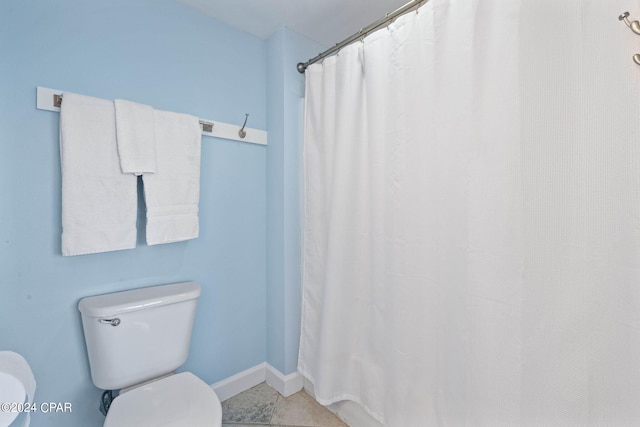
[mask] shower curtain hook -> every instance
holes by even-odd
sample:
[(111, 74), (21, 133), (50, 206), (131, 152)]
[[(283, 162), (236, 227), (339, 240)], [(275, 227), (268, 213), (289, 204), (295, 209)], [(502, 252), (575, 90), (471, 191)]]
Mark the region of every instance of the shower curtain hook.
[(390, 26), (395, 23), (396, 18), (392, 18), (394, 19), (390, 19), (387, 24), (387, 30), (391, 31), (390, 30)]

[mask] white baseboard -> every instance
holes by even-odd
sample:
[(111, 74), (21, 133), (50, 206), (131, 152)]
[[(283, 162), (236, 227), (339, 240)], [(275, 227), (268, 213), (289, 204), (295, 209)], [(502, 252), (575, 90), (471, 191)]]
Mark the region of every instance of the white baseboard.
[(277, 390), (282, 396), (287, 397), (303, 389), (303, 377), (298, 371), (294, 372), (286, 376), (272, 366), (268, 364), (266, 366), (266, 377), (265, 379), (268, 385)]
[(248, 369), (211, 385), (211, 387), (216, 393), (220, 401), (224, 401), (253, 387), (265, 381), (265, 372), (267, 363), (265, 362)]
[(286, 376), (268, 363), (264, 362), (260, 364), (211, 385), (211, 387), (216, 393), (220, 401), (224, 401), (249, 389), (265, 381), (272, 387), (282, 395), (286, 397), (302, 389), (303, 387), (303, 378), (300, 373), (295, 372)]

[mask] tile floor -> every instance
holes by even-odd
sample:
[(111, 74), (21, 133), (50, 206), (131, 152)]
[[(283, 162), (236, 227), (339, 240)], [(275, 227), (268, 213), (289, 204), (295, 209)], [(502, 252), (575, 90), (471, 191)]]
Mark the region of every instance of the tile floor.
[(344, 427), (348, 426), (328, 410), (319, 404), (303, 390), (286, 398), (281, 395), (264, 382), (240, 394), (222, 402), (222, 427), (329, 427)]

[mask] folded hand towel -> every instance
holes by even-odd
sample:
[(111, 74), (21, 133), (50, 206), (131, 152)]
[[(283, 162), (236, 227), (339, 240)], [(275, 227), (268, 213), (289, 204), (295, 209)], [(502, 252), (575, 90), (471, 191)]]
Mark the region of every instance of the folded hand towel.
[(62, 254), (67, 256), (134, 248), (136, 244), (137, 188), (135, 175), (121, 173), (116, 143), (114, 102), (65, 92), (60, 115), (60, 140), (62, 183)]
[(132, 173), (136, 175), (156, 172), (156, 159), (154, 117), (154, 109), (147, 105), (135, 103), (130, 101), (118, 99), (114, 101), (116, 118), (117, 145), (121, 168), (123, 173)]
[(155, 174), (143, 174), (145, 200), (147, 208), (147, 217), (146, 238), (149, 245), (174, 242), (196, 238), (199, 234), (198, 204), (199, 198), (201, 133), (198, 118), (188, 115), (155, 110), (155, 125), (157, 170)]

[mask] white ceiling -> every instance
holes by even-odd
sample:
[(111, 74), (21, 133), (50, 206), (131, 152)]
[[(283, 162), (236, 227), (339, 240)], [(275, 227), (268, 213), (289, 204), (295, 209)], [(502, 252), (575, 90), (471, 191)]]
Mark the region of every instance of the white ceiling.
[(177, 0), (182, 3), (197, 9), (203, 13), (265, 40), (279, 28), (284, 26), (329, 48), (364, 27), (405, 4), (410, 0)]

